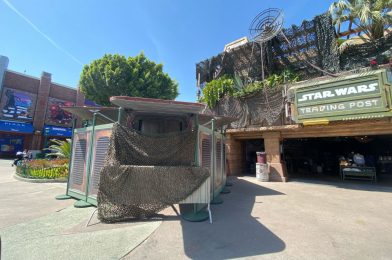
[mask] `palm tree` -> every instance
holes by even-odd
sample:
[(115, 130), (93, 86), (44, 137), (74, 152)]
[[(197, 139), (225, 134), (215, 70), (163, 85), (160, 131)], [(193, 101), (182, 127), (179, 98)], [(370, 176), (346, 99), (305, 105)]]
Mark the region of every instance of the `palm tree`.
[(371, 41), (384, 37), (384, 31), (391, 25), (392, 19), (392, 0), (339, 0), (331, 4), (329, 11), (333, 19), (333, 23), (340, 29), (341, 24), (344, 22), (349, 21), (349, 30), (351, 30), (352, 23), (356, 26), (368, 36)]
[(71, 139), (67, 139), (64, 141), (56, 139), (52, 139), (51, 142), (54, 143), (47, 148), (43, 149), (51, 151), (50, 153), (46, 154), (46, 156), (56, 156), (57, 158), (61, 158), (70, 159), (71, 153)]

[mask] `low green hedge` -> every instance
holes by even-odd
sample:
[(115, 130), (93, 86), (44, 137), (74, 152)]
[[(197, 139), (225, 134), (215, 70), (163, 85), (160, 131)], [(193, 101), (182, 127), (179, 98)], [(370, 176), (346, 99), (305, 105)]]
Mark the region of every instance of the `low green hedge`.
[(16, 168), (16, 173), (22, 177), (26, 178), (37, 179), (64, 179), (68, 178), (68, 164), (58, 165), (50, 167), (36, 167), (38, 166), (33, 167), (27, 162), (28, 163), (23, 163), (19, 164)]

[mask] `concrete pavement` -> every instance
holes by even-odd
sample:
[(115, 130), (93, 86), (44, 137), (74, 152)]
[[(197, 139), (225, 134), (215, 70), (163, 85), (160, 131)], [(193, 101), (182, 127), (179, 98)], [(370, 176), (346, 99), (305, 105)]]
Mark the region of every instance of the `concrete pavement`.
[(224, 204), (212, 206), (214, 222), (211, 226), (208, 222), (196, 223), (181, 221), (165, 221), (145, 242), (130, 253), (126, 259), (278, 259), (392, 259), (392, 188), (365, 182), (318, 182), (260, 183), (250, 176), (232, 179), (234, 186), (230, 188), (232, 192), (222, 196)]
[(15, 168), (11, 166), (13, 160), (6, 160), (2, 159), (0, 162), (0, 229), (6, 227), (31, 220), (63, 209), (73, 204), (75, 202), (71, 200), (59, 201), (55, 201), (54, 197), (60, 194), (65, 194), (66, 183), (46, 183), (40, 184), (24, 182), (16, 180), (13, 175)]
[(10, 168), (11, 160), (0, 160), (0, 233), (2, 244), (1, 259), (107, 259), (119, 259), (130, 252), (149, 236), (160, 225), (161, 221), (138, 221), (126, 223), (108, 224), (102, 224), (94, 217), (87, 228), (86, 224), (95, 207), (78, 209), (72, 206), (75, 200), (57, 201), (54, 197), (65, 192), (66, 184), (62, 183), (33, 183), (18, 181), (13, 178), (14, 168)]
[(183, 221), (170, 209), (163, 211), (164, 216), (163, 221), (140, 221), (109, 224), (99, 223), (94, 217), (90, 226), (84, 227), (94, 208), (76, 209), (72, 207), (74, 200), (62, 201), (54, 201), (54, 196), (65, 192), (65, 184), (39, 183), (19, 182), (12, 177), (13, 171), (10, 167), (11, 161), (0, 160), (0, 234), (2, 238), (2, 259), (208, 259), (392, 259), (392, 188), (367, 182), (350, 182), (294, 181), (287, 183), (261, 183), (250, 177), (232, 178), (231, 194), (223, 195), (224, 204), (212, 206), (214, 224), (206, 222), (194, 223)]

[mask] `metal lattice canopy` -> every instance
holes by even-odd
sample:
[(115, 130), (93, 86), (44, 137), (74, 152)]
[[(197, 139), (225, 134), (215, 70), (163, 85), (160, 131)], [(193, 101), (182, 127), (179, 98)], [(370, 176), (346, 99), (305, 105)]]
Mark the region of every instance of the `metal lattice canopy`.
[(259, 13), (253, 20), (249, 28), (250, 37), (253, 41), (261, 43), (268, 41), (274, 37), (282, 30), (284, 21), (283, 14), (282, 10), (275, 8), (269, 8)]

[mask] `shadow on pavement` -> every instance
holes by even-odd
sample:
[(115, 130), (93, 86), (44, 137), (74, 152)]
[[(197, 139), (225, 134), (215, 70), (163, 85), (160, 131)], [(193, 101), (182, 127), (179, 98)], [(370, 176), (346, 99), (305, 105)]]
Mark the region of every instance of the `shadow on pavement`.
[(224, 203), (220, 205), (216, 205), (212, 206), (213, 218), (213, 224), (188, 222), (183, 220), (181, 222), (183, 235), (185, 255), (192, 259), (222, 259), (253, 256), (277, 252), (281, 251), (285, 249), (285, 243), (261, 223), (263, 221), (261, 217), (252, 215), (252, 210), (255, 203), (261, 203), (263, 198), (258, 198), (256, 202), (256, 196), (265, 196), (284, 195), (284, 194), (271, 189), (266, 188), (245, 180), (236, 178), (230, 180), (234, 185), (230, 188), (232, 193), (225, 195), (221, 195)]

